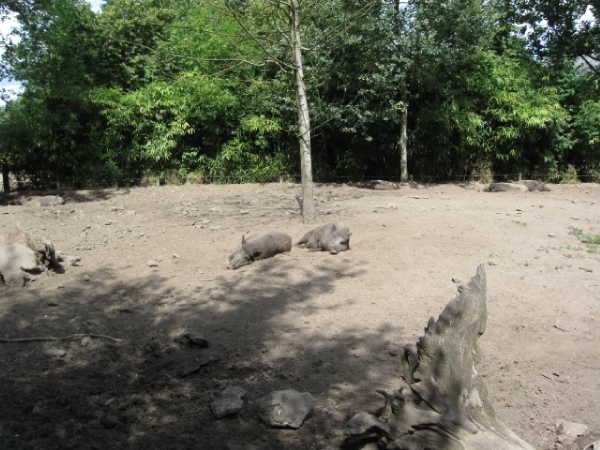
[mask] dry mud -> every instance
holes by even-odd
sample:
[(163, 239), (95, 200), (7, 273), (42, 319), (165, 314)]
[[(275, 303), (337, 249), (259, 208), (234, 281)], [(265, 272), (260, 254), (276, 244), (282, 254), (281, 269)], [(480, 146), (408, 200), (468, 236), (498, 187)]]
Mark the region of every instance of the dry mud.
[[(83, 258), (64, 274), (45, 274), (25, 288), (0, 288), (0, 338), (58, 337), (91, 333), (117, 338), (119, 342), (103, 338), (0, 344), (0, 448), (11, 449), (319, 449), (328, 445), (327, 432), (357, 412), (377, 409), (383, 402), (374, 389), (392, 390), (400, 386), (397, 347), (419, 338), (430, 316), (437, 317), (456, 290), (455, 280), (467, 281), (484, 262), (488, 281), (488, 325), (481, 342), (484, 359), (478, 370), (485, 375), (490, 397), (501, 420), (537, 449), (553, 449), (556, 437), (554, 423), (559, 419), (582, 423), (600, 432), (600, 256), (570, 233), (574, 226), (589, 234), (600, 234), (600, 185), (551, 186), (552, 192), (486, 193), (481, 184), (406, 186), (394, 191), (375, 191), (340, 185), (317, 186), (317, 224), (341, 220), (352, 229), (351, 250), (336, 255), (299, 249), (232, 271), (226, 268), (227, 259), (245, 235), (269, 229), (287, 232), (296, 240), (312, 227), (302, 224), (295, 196), (302, 192), (297, 184), (263, 185), (150, 187), (121, 190), (64, 192), (66, 204), (53, 207), (0, 206), (0, 232), (15, 225), (33, 234), (49, 237), (59, 250)], [(256, 420), (256, 401), (273, 390), (288, 388), (313, 394), (315, 409), (300, 430), (270, 429)], [(239, 416), (215, 421), (208, 405), (225, 387), (242, 386), (248, 393)], [(213, 344), (207, 348), (190, 347), (179, 339), (189, 330), (200, 333)]]

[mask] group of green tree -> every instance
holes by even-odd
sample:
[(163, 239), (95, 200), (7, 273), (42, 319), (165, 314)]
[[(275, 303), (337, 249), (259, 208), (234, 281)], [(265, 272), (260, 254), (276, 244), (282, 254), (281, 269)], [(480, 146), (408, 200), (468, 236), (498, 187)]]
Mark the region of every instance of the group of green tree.
[(582, 180), (600, 180), (600, 33), (597, 20), (600, 5), (597, 0), (311, 0), (107, 0), (99, 13), (82, 0), (0, 0), (0, 14), (17, 17), (19, 41), (4, 39), (0, 78), (13, 78), (22, 82), (24, 91), (0, 110), (0, 165), (41, 188), (60, 183), (74, 187), (174, 179), (191, 182), (265, 182), (308, 174), (318, 181), (399, 180), (404, 172), (422, 181), (514, 178), (518, 173), (557, 182), (575, 174)]

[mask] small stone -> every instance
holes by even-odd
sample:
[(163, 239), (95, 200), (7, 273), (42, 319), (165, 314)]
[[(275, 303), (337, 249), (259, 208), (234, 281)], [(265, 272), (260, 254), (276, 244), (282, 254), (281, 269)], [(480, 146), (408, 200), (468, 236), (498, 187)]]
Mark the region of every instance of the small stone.
[(62, 357), (66, 355), (66, 351), (62, 349), (56, 347), (50, 346), (46, 346), (43, 350), (43, 354), (47, 356), (56, 357)]
[(557, 435), (563, 435), (574, 440), (579, 436), (584, 435), (588, 433), (588, 428), (586, 425), (572, 422), (568, 422), (563, 420), (558, 420), (555, 425)]
[(494, 261), (488, 261), (488, 265), (492, 266), (496, 266), (498, 264)]
[(246, 394), (246, 392), (242, 387), (234, 386), (223, 391), (220, 396), (211, 403), (211, 411), (217, 419), (237, 414), (241, 409), (243, 405), (243, 398)]
[(178, 259), (180, 259), (181, 258), (179, 254), (175, 253), (173, 253), (173, 258)]
[(196, 346), (201, 348), (205, 348), (211, 345), (210, 341), (204, 337), (201, 333), (195, 332), (188, 332), (184, 334), (184, 338), (188, 340), (190, 346)]
[(91, 279), (89, 275), (85, 274), (83, 277), (83, 280), (87, 282), (89, 282)]
[(131, 423), (136, 421), (138, 417), (138, 410), (136, 407), (132, 407), (125, 411), (123, 415), (123, 421), (127, 423)]
[(312, 396), (308, 393), (300, 393), (292, 389), (275, 391), (260, 399), (258, 403), (258, 414), (260, 419), (268, 425), (275, 427), (288, 427), (296, 429), (300, 428), (305, 419), (313, 408), (313, 401)]
[(90, 344), (91, 340), (92, 339), (88, 336), (84, 336), (80, 342), (80, 346), (82, 347), (86, 347)]
[(113, 428), (118, 424), (119, 424), (118, 418), (114, 415), (110, 414), (108, 414), (104, 416), (103, 417), (100, 421), (105, 428)]
[(121, 296), (125, 296), (127, 293), (128, 292), (124, 289), (120, 289), (122, 290), (117, 291), (117, 294)]
[(58, 303), (54, 300), (49, 300), (45, 303), (49, 306), (54, 307), (58, 306)]
[(395, 345), (391, 345), (388, 347), (388, 351), (391, 356), (398, 356), (402, 351), (402, 347)]
[(548, 236), (551, 237), (555, 237), (556, 236), (555, 233), (549, 233)]
[(158, 262), (155, 260), (149, 260), (147, 263), (149, 267), (156, 267), (158, 266)]

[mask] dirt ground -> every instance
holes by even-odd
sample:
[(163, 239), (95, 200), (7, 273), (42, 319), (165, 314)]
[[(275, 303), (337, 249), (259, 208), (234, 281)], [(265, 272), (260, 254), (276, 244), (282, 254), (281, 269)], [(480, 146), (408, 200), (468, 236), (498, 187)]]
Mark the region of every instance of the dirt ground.
[[(393, 390), (401, 384), (397, 347), (417, 340), (431, 315), (436, 318), (456, 291), (455, 278), (466, 282), (484, 262), (488, 281), (488, 325), (481, 341), (484, 360), (480, 366), (499, 419), (539, 450), (555, 448), (555, 421), (559, 419), (586, 424), (593, 431), (600, 431), (600, 257), (570, 233), (574, 226), (590, 234), (600, 234), (600, 184), (551, 185), (551, 192), (486, 193), (479, 184), (407, 186), (395, 191), (373, 191), (342, 185), (319, 185), (316, 190), (319, 224), (341, 219), (352, 229), (351, 250), (337, 255), (300, 249), (232, 271), (225, 263), (245, 235), (269, 229), (284, 231), (297, 240), (312, 227), (302, 223), (295, 197), (302, 191), (295, 183), (266, 185), (174, 186), (95, 191), (62, 192), (67, 204), (54, 207), (0, 206), (0, 232), (13, 226), (51, 239), (59, 250), (82, 258), (78, 267), (68, 267), (66, 273), (43, 275), (24, 288), (0, 288), (0, 338), (60, 337), (91, 333), (117, 338), (0, 344), (0, 449), (116, 449), (282, 449), (320, 449), (329, 445), (328, 432), (359, 411), (372, 411), (383, 404), (375, 389)], [(315, 409), (299, 430), (271, 429), (256, 420), (256, 402), (271, 391), (288, 388), (313, 394)], [(242, 386), (247, 392), (244, 407), (237, 417), (214, 420), (209, 403), (229, 386)], [(202, 333), (212, 344), (207, 348), (190, 347), (180, 338), (188, 331)]]

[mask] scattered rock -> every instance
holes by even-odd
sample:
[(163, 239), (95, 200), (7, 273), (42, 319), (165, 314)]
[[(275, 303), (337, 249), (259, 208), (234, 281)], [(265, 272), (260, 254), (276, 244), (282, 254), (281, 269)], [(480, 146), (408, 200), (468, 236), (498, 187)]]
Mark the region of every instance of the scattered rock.
[(223, 391), (220, 396), (211, 403), (211, 411), (217, 419), (237, 414), (243, 408), (243, 398), (246, 394), (246, 392), (242, 387), (234, 386)]
[(158, 262), (155, 260), (149, 260), (147, 263), (149, 267), (156, 267), (158, 266)]
[(117, 426), (120, 423), (118, 419), (115, 415), (111, 414), (105, 414), (100, 421), (105, 428), (113, 428)]
[(556, 429), (556, 433), (559, 435), (566, 435), (575, 438), (579, 436), (587, 434), (588, 428), (586, 425), (572, 422), (568, 422), (563, 420), (558, 420), (555, 425)]
[(205, 338), (203, 334), (197, 332), (191, 331), (184, 334), (180, 340), (181, 343), (185, 345), (194, 346), (202, 348), (210, 347), (211, 343), (208, 339)]
[(585, 436), (588, 432), (588, 428), (586, 425), (572, 422), (568, 422), (563, 420), (558, 420), (555, 424), (556, 431), (557, 435), (557, 442), (564, 445), (569, 445), (575, 441), (579, 436)]
[(391, 344), (388, 348), (388, 351), (391, 356), (397, 356), (402, 353), (403, 348), (402, 346), (392, 345)]
[(313, 408), (313, 401), (312, 396), (308, 393), (300, 393), (292, 389), (275, 391), (260, 399), (258, 403), (258, 414), (260, 419), (266, 424), (273, 427), (287, 427), (297, 429), (301, 426), (305, 419)]
[(126, 423), (132, 423), (136, 421), (138, 417), (138, 412), (139, 414), (138, 408), (134, 407), (132, 407), (128, 409), (123, 413), (123, 418), (122, 420)]
[(66, 355), (66, 351), (62, 349), (52, 346), (44, 346), (43, 350), (43, 354), (47, 356), (56, 357), (62, 357)]
[(583, 448), (583, 450), (600, 450), (600, 440), (597, 440), (583, 447), (577, 447), (579, 448)]

